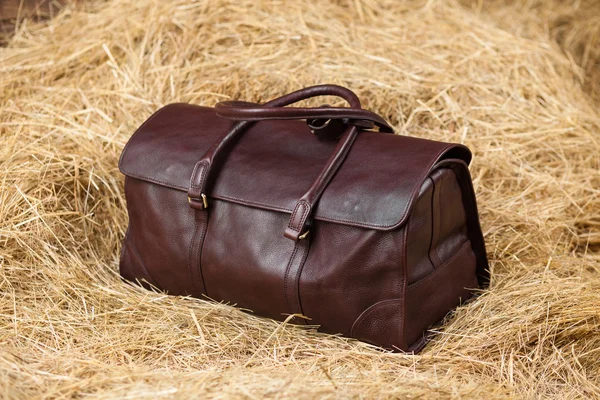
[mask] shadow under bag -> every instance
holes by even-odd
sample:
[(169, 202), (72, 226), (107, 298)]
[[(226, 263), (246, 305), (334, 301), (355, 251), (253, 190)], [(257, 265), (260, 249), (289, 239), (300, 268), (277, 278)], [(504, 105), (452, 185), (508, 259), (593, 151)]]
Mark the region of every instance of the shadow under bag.
[[(135, 132), (123, 151), (119, 165), (124, 174), (129, 223), (121, 254), (120, 273), (125, 279), (151, 285), (175, 295), (186, 295), (232, 303), (266, 317), (283, 320), (293, 314), (292, 323), (318, 325), (321, 331), (342, 334), (386, 348), (405, 351), (418, 351), (425, 345), (426, 331), (488, 281), (487, 260), (468, 166), (472, 155), (465, 146), (396, 135), (382, 117), (363, 109), (355, 93), (336, 85), (319, 85), (299, 90), (261, 105), (245, 102), (222, 102), (211, 108), (185, 104), (171, 104), (157, 111)], [(335, 107), (299, 108), (285, 106), (307, 98), (325, 95), (343, 97), (351, 108)]]

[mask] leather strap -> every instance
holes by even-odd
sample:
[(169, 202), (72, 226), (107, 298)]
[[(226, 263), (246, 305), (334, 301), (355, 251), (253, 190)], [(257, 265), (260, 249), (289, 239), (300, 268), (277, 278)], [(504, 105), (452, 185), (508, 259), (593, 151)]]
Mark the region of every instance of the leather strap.
[[(287, 265), (284, 275), (283, 287), (287, 309), (290, 314), (297, 314), (304, 315), (299, 292), (299, 282), (301, 273), (309, 252), (310, 244), (311, 240), (300, 240), (295, 243), (294, 249)], [(294, 317), (291, 322), (298, 324), (305, 324), (308, 322), (303, 318)]]
[[(348, 89), (337, 85), (319, 85), (302, 89), (288, 94), (273, 100), (263, 105), (260, 109), (277, 108), (278, 113), (246, 116), (247, 109), (256, 111), (256, 107), (235, 107), (232, 115), (231, 106), (227, 105), (219, 107), (221, 111), (228, 110), (231, 115), (244, 116), (245, 120), (236, 123), (229, 131), (216, 141), (196, 164), (192, 176), (188, 193), (189, 202), (191, 207), (198, 210), (205, 210), (207, 203), (206, 197), (207, 183), (211, 179), (214, 172), (212, 167), (217, 158), (232, 141), (246, 130), (254, 121), (262, 119), (278, 119), (277, 114), (284, 119), (294, 119), (311, 118), (315, 115), (319, 118), (324, 118), (323, 108), (301, 109), (311, 111), (304, 114), (295, 112), (299, 109), (290, 108), (291, 112), (286, 111), (281, 115), (284, 106), (312, 97), (329, 95), (341, 97), (347, 101), (351, 108), (329, 108), (336, 110), (334, 118), (340, 118), (344, 115), (367, 117), (367, 121), (375, 121), (373, 115), (380, 117), (375, 114), (358, 113), (354, 111), (362, 111), (360, 101), (356, 95)], [(309, 222), (317, 202), (328, 184), (338, 170), (349, 151), (359, 132), (357, 124), (348, 124), (335, 149), (317, 178), (307, 191), (298, 201), (292, 212), (289, 223), (284, 233), (286, 237), (296, 241), (306, 236)], [(391, 129), (388, 124), (384, 121), (386, 129)]]
[(240, 101), (224, 101), (216, 104), (215, 108), (217, 116), (231, 120), (244, 121), (255, 121), (271, 119), (281, 120), (300, 119), (337, 119), (344, 120), (345, 124), (356, 125), (368, 129), (377, 126), (380, 132), (393, 133), (392, 127), (379, 115), (370, 111), (362, 109), (334, 107), (327, 106), (315, 108), (281, 107), (267, 107), (255, 103)]

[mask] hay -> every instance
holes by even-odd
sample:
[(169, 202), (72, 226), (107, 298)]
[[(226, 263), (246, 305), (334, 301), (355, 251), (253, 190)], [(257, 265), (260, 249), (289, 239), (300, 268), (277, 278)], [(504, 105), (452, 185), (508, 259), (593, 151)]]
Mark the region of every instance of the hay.
[[(200, 1), (111, 0), (68, 7), (46, 24), (21, 21), (18, 31), (0, 51), (0, 391), (5, 398), (220, 397), (418, 397), (422, 398), (599, 397), (600, 391), (600, 115), (598, 109), (599, 15), (593, 2), (571, 1), (501, 3), (373, 0), (300, 2), (268, 0)], [(208, 105), (229, 97), (261, 102), (299, 87), (324, 82), (347, 85), (358, 92), (367, 107), (387, 117), (401, 134), (465, 143), (475, 151), (472, 170), (493, 276), (491, 288), (475, 301), (457, 310), (421, 355), (386, 354), (362, 343), (254, 317), (228, 306), (153, 293), (121, 283), (117, 272), (120, 243), (127, 221), (118, 157), (131, 132), (153, 111), (168, 102), (183, 101)]]

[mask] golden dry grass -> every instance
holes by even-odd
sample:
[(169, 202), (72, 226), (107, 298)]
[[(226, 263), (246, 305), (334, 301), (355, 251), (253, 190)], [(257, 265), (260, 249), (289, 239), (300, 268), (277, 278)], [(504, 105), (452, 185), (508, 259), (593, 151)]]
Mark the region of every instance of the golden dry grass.
[[(23, 21), (0, 55), (0, 389), (3, 398), (191, 398), (283, 398), (347, 397), (490, 398), (525, 397), (600, 398), (600, 115), (599, 109), (600, 15), (596, 1), (529, 1), (495, 2), (336, 0), (291, 1), (277, 0), (186, 1), (108, 0), (68, 8), (44, 25)], [(149, 292), (121, 282), (117, 274), (119, 249), (127, 222), (118, 155), (135, 128), (158, 107), (176, 100), (208, 105), (230, 97), (260, 102), (306, 85), (329, 82), (349, 86), (364, 99), (365, 107), (385, 115), (401, 134), (466, 143), (476, 153), (472, 169), (493, 277), (490, 289), (451, 316), (422, 355), (388, 354), (361, 343), (255, 317), (228, 306)]]

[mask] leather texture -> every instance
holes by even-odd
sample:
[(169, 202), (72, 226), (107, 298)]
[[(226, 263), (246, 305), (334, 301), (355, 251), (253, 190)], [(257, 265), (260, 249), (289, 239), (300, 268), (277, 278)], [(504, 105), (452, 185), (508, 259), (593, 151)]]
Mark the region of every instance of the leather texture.
[[(130, 222), (122, 250), (120, 269), (123, 278), (160, 288), (171, 294), (208, 298), (236, 305), (262, 316), (282, 320), (295, 313), (294, 323), (317, 325), (321, 331), (346, 335), (393, 350), (418, 351), (425, 343), (427, 329), (488, 281), (487, 260), (468, 166), (472, 153), (464, 146), (390, 134), (391, 127), (378, 115), (361, 109), (359, 99), (348, 89), (333, 85), (321, 85), (291, 93), (263, 105), (243, 102), (220, 103), (216, 109), (185, 104), (168, 105), (155, 113), (135, 133), (123, 151), (119, 165), (126, 178), (125, 191)], [(299, 100), (322, 95), (341, 96), (351, 108), (328, 107), (306, 108), (284, 107)], [(339, 131), (339, 140), (321, 140), (310, 132), (330, 119)], [(366, 130), (377, 126), (381, 132)]]

